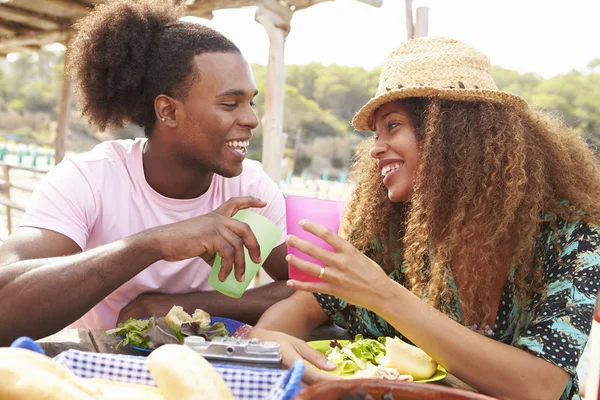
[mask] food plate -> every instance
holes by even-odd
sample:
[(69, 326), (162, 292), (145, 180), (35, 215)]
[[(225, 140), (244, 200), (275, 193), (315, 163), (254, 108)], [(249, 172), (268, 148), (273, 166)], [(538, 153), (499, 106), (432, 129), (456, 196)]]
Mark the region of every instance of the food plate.
[[(447, 374), (447, 372), (444, 367), (438, 365), (438, 369), (433, 376), (427, 379), (423, 380), (415, 380), (414, 382), (424, 383), (429, 382), (433, 382), (441, 380), (445, 378)], [(308, 345), (317, 350), (322, 352), (326, 352), (329, 347), (332, 340), (321, 340), (319, 341), (314, 341), (308, 342)], [(351, 342), (350, 340), (336, 340), (342, 346), (344, 346)], [(348, 375), (344, 377), (347, 378), (353, 375)]]
[[(225, 328), (229, 333), (231, 335), (240, 327), (245, 323), (235, 320), (221, 317), (215, 317), (211, 316), (210, 321), (211, 325), (218, 322), (222, 322)], [(126, 347), (132, 348), (144, 353), (151, 353), (154, 349), (148, 349), (128, 344)], [(142, 318), (145, 319), (150, 319), (148, 318)]]

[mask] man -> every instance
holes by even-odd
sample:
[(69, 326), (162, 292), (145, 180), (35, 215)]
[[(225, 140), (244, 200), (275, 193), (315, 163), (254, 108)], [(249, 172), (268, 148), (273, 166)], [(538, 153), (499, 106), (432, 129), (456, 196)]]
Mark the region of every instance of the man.
[[(179, 21), (185, 7), (163, 0), (116, 0), (99, 6), (78, 24), (78, 33), (70, 49), (69, 67), (73, 74), (82, 113), (102, 130), (131, 123), (144, 127), (147, 139), (105, 142), (87, 153), (66, 159), (53, 169), (37, 187), (22, 224), (0, 248), (0, 316), (0, 345), (6, 345), (19, 336), (44, 337), (65, 327), (112, 328), (120, 320), (166, 314), (173, 305), (182, 305), (188, 312), (200, 307), (209, 313), (253, 323), (270, 305), (292, 294), (283, 281), (287, 278), (286, 250), (283, 240), (285, 232), (285, 204), (276, 184), (269, 179), (258, 162), (244, 160), (252, 131), (259, 124), (251, 103), (257, 92), (249, 66), (235, 45), (219, 33), (201, 25)], [(234, 268), (238, 281), (244, 275), (244, 245), (256, 263), (261, 256), (257, 241), (248, 226), (230, 218), (240, 209), (251, 208), (277, 224), (282, 232), (281, 241), (264, 263), (265, 270), (277, 282), (247, 291), (239, 301), (210, 290), (207, 284), (211, 261), (218, 252), (223, 258), (221, 280)]]

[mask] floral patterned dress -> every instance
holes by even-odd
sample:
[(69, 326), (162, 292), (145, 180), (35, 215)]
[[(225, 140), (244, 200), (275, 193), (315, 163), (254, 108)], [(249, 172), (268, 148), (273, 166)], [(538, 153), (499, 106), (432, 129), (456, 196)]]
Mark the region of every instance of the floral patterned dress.
[[(560, 399), (580, 399), (576, 368), (590, 331), (596, 297), (600, 287), (600, 227), (582, 222), (566, 222), (557, 220), (558, 240), (561, 252), (552, 243), (552, 230), (546, 222), (543, 226), (539, 243), (543, 244), (540, 254), (544, 257), (543, 283), (544, 291), (531, 299), (523, 318), (519, 318), (520, 310), (513, 298), (513, 273), (509, 274), (504, 289), (491, 336), (495, 340), (524, 350), (566, 370), (572, 376)], [(380, 336), (403, 336), (396, 329), (373, 312), (350, 304), (338, 298), (322, 294), (314, 295), (325, 312), (334, 323), (348, 330), (351, 336), (358, 334), (373, 338)], [(449, 314), (456, 322), (462, 322), (455, 282), (451, 279), (449, 283), (456, 293)], [(389, 276), (401, 285), (406, 283), (403, 272), (405, 266), (401, 266)]]

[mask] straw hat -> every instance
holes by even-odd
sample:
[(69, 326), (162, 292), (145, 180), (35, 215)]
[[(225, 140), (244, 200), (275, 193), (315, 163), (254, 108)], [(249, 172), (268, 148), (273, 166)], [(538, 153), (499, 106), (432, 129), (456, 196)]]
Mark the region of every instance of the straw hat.
[(378, 107), (391, 101), (412, 97), (433, 97), (447, 100), (466, 101), (483, 101), (499, 103), (521, 108), (527, 108), (525, 100), (516, 95), (500, 91), (491, 75), (491, 63), (486, 56), (469, 46), (457, 40), (446, 38), (425, 37), (410, 40), (402, 44), (400, 48), (390, 54), (383, 66), (376, 95), (357, 112), (352, 121), (354, 128), (361, 131), (373, 130), (373, 116)]

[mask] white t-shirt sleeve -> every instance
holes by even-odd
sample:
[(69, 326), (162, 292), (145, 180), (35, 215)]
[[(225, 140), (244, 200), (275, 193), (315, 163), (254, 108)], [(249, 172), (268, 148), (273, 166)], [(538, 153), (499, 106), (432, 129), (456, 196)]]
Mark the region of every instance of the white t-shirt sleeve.
[(287, 234), (286, 221), (286, 215), (285, 200), (279, 188), (275, 183), (261, 168), (261, 174), (260, 183), (257, 187), (256, 193), (254, 196), (266, 202), (267, 204), (264, 208), (253, 210), (267, 218), (278, 226), (281, 232), (281, 236), (275, 247), (276, 247), (284, 243)]
[(91, 184), (79, 167), (71, 160), (65, 159), (48, 173), (38, 184), (29, 201), (24, 218), (20, 226), (26, 226), (52, 230), (68, 237), (76, 243), (81, 249), (85, 250), (89, 235), (95, 219), (96, 209), (96, 202)]

